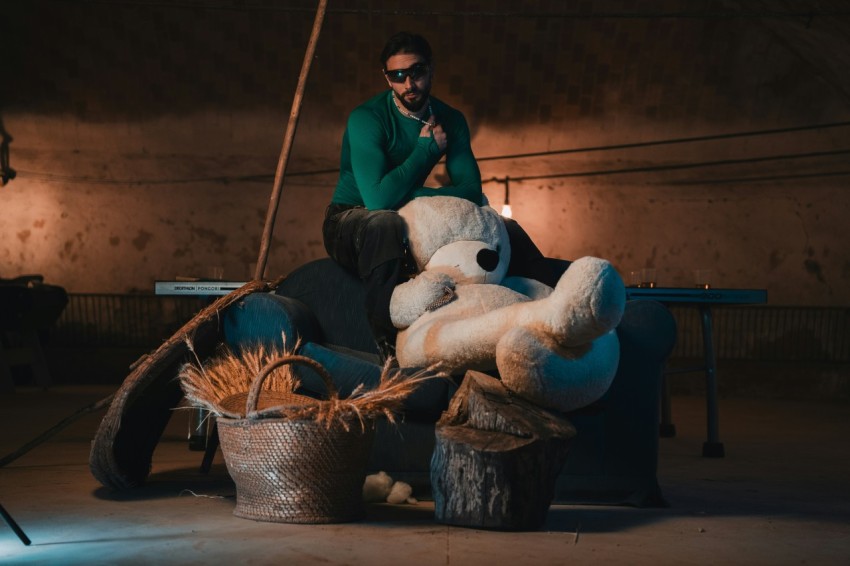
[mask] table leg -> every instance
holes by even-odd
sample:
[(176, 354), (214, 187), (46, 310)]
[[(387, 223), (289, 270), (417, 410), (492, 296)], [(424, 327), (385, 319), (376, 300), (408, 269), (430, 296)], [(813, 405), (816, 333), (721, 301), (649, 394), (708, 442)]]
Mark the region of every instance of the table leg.
[(207, 446), (210, 428), (210, 423), (209, 419), (213, 419), (208, 410), (198, 407), (192, 407), (190, 414), (189, 449), (195, 451), (205, 451)]
[(15, 386), (13, 376), (10, 369), (11, 365), (7, 359), (7, 358), (3, 344), (0, 341), (0, 393), (13, 393), (15, 390)]
[(212, 422), (212, 427), (200, 469), (200, 473), (205, 475), (208, 474), (220, 443), (216, 422)]
[(723, 444), (719, 439), (718, 406), (718, 399), (716, 365), (716, 357), (713, 342), (712, 316), (710, 306), (702, 303), (700, 310), (702, 326), (705, 362), (706, 388), (707, 434), (707, 440), (703, 446), (703, 457), (723, 457), (725, 453)]
[(49, 387), (51, 381), (45, 355), (41, 346), (41, 341), (36, 328), (26, 328), (22, 332), (23, 346), (29, 350), (29, 363), (34, 379), (35, 384), (45, 390)]

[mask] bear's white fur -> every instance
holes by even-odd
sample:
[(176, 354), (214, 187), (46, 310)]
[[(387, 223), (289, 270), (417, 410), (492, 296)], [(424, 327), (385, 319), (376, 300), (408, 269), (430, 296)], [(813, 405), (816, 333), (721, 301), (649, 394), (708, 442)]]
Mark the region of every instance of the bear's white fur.
[(621, 319), (625, 303), (624, 283), (608, 261), (587, 256), (572, 263), (553, 289), (530, 279), (505, 277), (510, 257), (510, 247), (503, 219), (491, 208), (453, 197), (426, 197), (413, 200), (398, 211), (407, 223), (410, 248), (421, 274), (395, 288), (390, 305), (392, 322), (400, 329), (395, 349), (400, 365), (407, 367), (423, 367), (440, 362), (453, 373), (462, 373), (469, 369), (488, 370), (497, 369), (504, 384), (517, 394), (542, 406), (566, 412), (591, 404), (606, 392), (616, 372), (619, 358), (619, 344), (614, 329)]

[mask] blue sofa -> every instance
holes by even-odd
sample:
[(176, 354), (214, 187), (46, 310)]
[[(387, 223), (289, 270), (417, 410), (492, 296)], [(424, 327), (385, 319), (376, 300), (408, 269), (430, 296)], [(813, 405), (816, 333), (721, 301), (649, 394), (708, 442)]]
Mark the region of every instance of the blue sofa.
[[(657, 480), (659, 404), (663, 366), (675, 343), (676, 329), (674, 318), (664, 306), (651, 300), (627, 301), (624, 317), (617, 329), (621, 350), (620, 365), (612, 386), (602, 399), (590, 406), (566, 415), (577, 430), (565, 465), (556, 483), (556, 503), (621, 504), (640, 506), (665, 506)], [(282, 346), (282, 336), (303, 341), (300, 353), (318, 360), (333, 375), (342, 394), (347, 394), (358, 382), (376, 382), (381, 370), (363, 307), (362, 283), (327, 258), (310, 262), (290, 274), (273, 293), (251, 293), (226, 309), (221, 319), (221, 338), (234, 349), (258, 343)], [(430, 460), (434, 444), (434, 425), (457, 387), (451, 382), (440, 380), (429, 383), (408, 399), (403, 421), (395, 427), (380, 423), (370, 464), (372, 471), (382, 470), (413, 485), (418, 494), (428, 489)], [(307, 393), (322, 393), (321, 382), (311, 369), (296, 368)]]

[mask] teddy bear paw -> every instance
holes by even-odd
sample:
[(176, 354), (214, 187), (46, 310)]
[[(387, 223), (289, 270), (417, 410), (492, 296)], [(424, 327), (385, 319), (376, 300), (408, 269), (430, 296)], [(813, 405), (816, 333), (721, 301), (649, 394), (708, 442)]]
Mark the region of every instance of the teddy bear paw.
[(403, 329), (408, 327), (420, 317), (427, 312), (433, 311), (451, 302), (455, 297), (455, 282), (448, 274), (426, 271), (411, 280), (397, 286), (393, 292), (390, 304), (390, 312), (391, 320), (396, 328)]

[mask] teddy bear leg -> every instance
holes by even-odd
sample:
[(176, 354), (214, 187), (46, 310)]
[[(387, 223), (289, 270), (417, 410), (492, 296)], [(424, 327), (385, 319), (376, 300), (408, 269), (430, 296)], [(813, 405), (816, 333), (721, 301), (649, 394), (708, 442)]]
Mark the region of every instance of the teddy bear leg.
[(549, 297), (530, 304), (535, 305), (535, 316), (539, 320), (527, 319), (524, 324), (530, 326), (542, 325), (542, 329), (557, 339), (563, 345), (569, 347), (587, 343), (615, 328), (622, 317), (625, 305), (625, 289), (622, 280), (617, 272), (607, 260), (591, 257), (585, 257), (573, 262), (564, 274)]
[(619, 342), (615, 331), (609, 331), (592, 342), (577, 348), (565, 348), (556, 343), (551, 336), (528, 327), (516, 327), (503, 336), (496, 348), (496, 362), (502, 382), (516, 394), (538, 405), (563, 412), (569, 412), (591, 404), (604, 395), (613, 381), (619, 362)]

